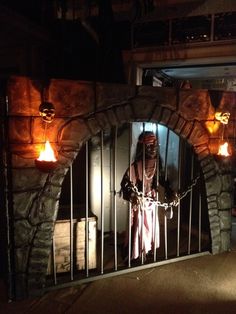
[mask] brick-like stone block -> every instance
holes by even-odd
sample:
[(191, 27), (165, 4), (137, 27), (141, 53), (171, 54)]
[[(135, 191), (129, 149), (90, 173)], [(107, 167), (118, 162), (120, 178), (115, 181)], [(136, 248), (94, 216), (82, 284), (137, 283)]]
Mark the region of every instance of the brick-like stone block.
[[(35, 256), (41, 256), (45, 258), (48, 258), (49, 253), (49, 249), (51, 249), (52, 239), (53, 235), (53, 231), (52, 230), (48, 231), (48, 229), (44, 229), (46, 230), (37, 230), (37, 232), (36, 232), (33, 245), (34, 245), (34, 252), (38, 252), (42, 252), (42, 254), (41, 255), (38, 253), (37, 254), (35, 253)], [(54, 225), (52, 221), (51, 223), (52, 227)], [(46, 223), (42, 223), (42, 225), (44, 224)], [(32, 253), (33, 255), (33, 252)]]
[(16, 247), (19, 247), (26, 246), (30, 243), (32, 242), (36, 228), (31, 225), (28, 220), (24, 219), (16, 221), (15, 220), (14, 229), (14, 240)]
[(119, 84), (97, 83), (96, 86), (96, 103), (97, 109), (105, 108), (106, 107), (107, 108), (114, 105), (125, 103), (130, 99), (135, 96), (136, 92), (136, 86), (130, 85)]
[(31, 153), (29, 158), (26, 157), (25, 159), (24, 156), (25, 152), (21, 151), (14, 154), (13, 152), (12, 156), (11, 161), (12, 159), (12, 165), (14, 165), (14, 167), (21, 168), (34, 168), (35, 166), (35, 160), (38, 156), (34, 151), (34, 158), (30, 158), (32, 157), (32, 155)]
[(134, 117), (140, 121), (149, 121), (152, 115), (155, 105), (155, 104), (151, 99), (139, 96), (132, 99), (130, 102), (132, 106), (134, 114)]
[(95, 95), (94, 84), (91, 82), (80, 81), (60, 80), (51, 80), (50, 84), (49, 93), (49, 101), (53, 103), (55, 107), (56, 113), (59, 117), (72, 117), (78, 115), (83, 115), (93, 111), (95, 102)]
[(22, 168), (20, 169), (13, 169), (12, 172), (13, 175), (12, 180), (12, 186), (13, 192), (23, 192), (27, 190), (31, 191), (40, 190), (41, 190), (45, 183), (47, 176), (47, 174), (41, 172), (35, 168), (36, 169), (26, 169)]
[(168, 127), (173, 130), (174, 130), (177, 124), (179, 117), (179, 116), (176, 112), (172, 112), (172, 113), (168, 122)]
[(107, 117), (111, 125), (114, 126), (118, 125), (118, 120), (115, 113), (114, 109), (108, 109), (107, 112)]
[(206, 131), (207, 130), (203, 128), (202, 124), (196, 121), (194, 124), (190, 134), (189, 139), (190, 144), (195, 145), (207, 145), (208, 147), (208, 143), (209, 137)]
[(232, 224), (231, 211), (229, 210), (222, 210), (224, 211), (219, 211), (220, 222), (220, 226), (221, 230), (231, 230), (231, 222)]
[(138, 89), (138, 96), (140, 96), (144, 97), (153, 101), (158, 105), (162, 105), (163, 107), (167, 107), (173, 110), (176, 110), (177, 104), (177, 94), (176, 89), (172, 88), (163, 87), (163, 88), (158, 87), (146, 86), (139, 86)]
[(25, 247), (17, 248), (15, 250), (15, 271), (19, 273), (23, 273), (27, 271), (30, 246), (23, 246)]
[(231, 173), (229, 174), (222, 174), (222, 177), (221, 175), (223, 190), (228, 191), (233, 191), (234, 187), (233, 178)]
[(208, 200), (208, 207), (209, 211), (208, 212), (209, 216), (213, 216), (218, 214), (218, 205), (217, 200), (214, 201)]
[(231, 193), (227, 192), (222, 192), (220, 195), (218, 203), (219, 205), (219, 209), (229, 209), (233, 207), (233, 205)]
[(222, 93), (222, 97), (220, 103), (220, 108), (225, 112), (227, 111), (231, 113), (233, 117), (235, 117), (236, 99), (236, 93), (234, 92), (229, 91), (225, 91)]
[(209, 113), (211, 103), (209, 98), (208, 91), (206, 90), (196, 90), (191, 89), (187, 90), (182, 90), (180, 91), (179, 100), (179, 111), (183, 117), (187, 120), (205, 120)]
[(197, 155), (199, 160), (202, 161), (200, 160), (207, 158), (205, 157), (209, 156), (210, 152), (207, 144), (200, 144), (202, 145), (197, 145), (195, 146), (194, 144), (194, 150)]
[(120, 124), (127, 122), (135, 120), (133, 110), (132, 112), (132, 108), (130, 104), (126, 104), (126, 105), (119, 106), (115, 108), (115, 112)]
[(59, 131), (58, 134), (58, 138), (60, 145), (66, 145), (64, 144), (75, 146), (79, 148), (81, 143), (85, 141), (90, 138), (91, 134), (89, 129), (87, 125), (83, 120), (79, 119), (74, 119), (65, 124)]
[(28, 117), (13, 117), (9, 118), (9, 139), (10, 143), (30, 143), (31, 141), (31, 119)]
[(189, 137), (192, 131), (193, 127), (193, 122), (186, 122), (181, 130), (180, 135), (181, 137), (185, 138), (185, 139)]
[(210, 195), (219, 195), (221, 191), (222, 186), (220, 178), (217, 176), (213, 177), (210, 178), (212, 179), (206, 180), (206, 190), (207, 196)]
[(226, 231), (222, 231), (221, 234), (221, 252), (226, 252), (230, 250), (231, 246), (231, 239), (230, 230)]
[(179, 135), (181, 132), (186, 122), (186, 120), (184, 118), (180, 117), (179, 118), (176, 125), (174, 129), (175, 133)]
[(98, 112), (100, 113), (96, 113), (95, 116), (95, 117), (98, 122), (98, 124), (102, 127), (100, 128), (104, 130), (106, 129), (110, 129), (111, 126), (108, 118), (106, 113), (102, 112)]
[(206, 173), (214, 171), (214, 173), (217, 173), (217, 167), (216, 167), (217, 165), (214, 160), (212, 156), (210, 155), (208, 156), (205, 157), (207, 158), (202, 159), (200, 163), (204, 174), (206, 174)]
[(150, 120), (155, 122), (159, 122), (162, 112), (162, 110), (163, 110), (161, 106), (155, 105), (155, 107), (151, 117)]
[(25, 192), (19, 193), (15, 193), (13, 194), (14, 212), (14, 218), (17, 219), (27, 218), (29, 214), (32, 204), (38, 193), (39, 192), (27, 191)]
[(91, 133), (91, 135), (96, 135), (101, 129), (101, 127), (98, 121), (95, 117), (94, 114), (91, 118), (90, 116), (86, 121), (86, 122)]
[(51, 197), (50, 199), (49, 195), (48, 195), (44, 195), (39, 198), (38, 197), (32, 205), (29, 217), (29, 220), (32, 225), (37, 225), (41, 223), (48, 222), (54, 222), (56, 218), (57, 214), (58, 202), (58, 200)]
[[(38, 158), (40, 151), (42, 147), (42, 144), (27, 144), (21, 143), (23, 144), (16, 143), (18, 144), (12, 144), (11, 143), (9, 151), (10, 150), (12, 154), (12, 166), (15, 168), (26, 168), (34, 166), (34, 159)], [(16, 157), (19, 156), (19, 158)]]
[(8, 98), (9, 102), (9, 115), (37, 116), (39, 113), (39, 107), (41, 102), (41, 98), (42, 82), (32, 80), (26, 77), (18, 77), (14, 76), (9, 79), (7, 89)]
[(172, 113), (172, 111), (166, 108), (163, 108), (161, 116), (159, 122), (164, 125), (167, 125), (168, 127), (168, 123), (171, 117)]

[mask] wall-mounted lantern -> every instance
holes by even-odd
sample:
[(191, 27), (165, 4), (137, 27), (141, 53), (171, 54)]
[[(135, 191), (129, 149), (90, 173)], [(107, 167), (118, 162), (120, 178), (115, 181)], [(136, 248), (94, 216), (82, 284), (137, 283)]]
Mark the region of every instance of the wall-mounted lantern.
[(44, 135), (45, 139), (44, 149), (41, 150), (40, 153), (39, 157), (35, 160), (35, 164), (38, 169), (43, 172), (50, 172), (54, 170), (57, 166), (57, 161), (54, 150), (53, 149), (51, 145), (47, 139), (46, 134), (47, 129), (47, 125), (52, 122), (55, 116), (55, 109), (53, 104), (49, 102), (44, 102), (40, 105), (39, 110), (39, 112), (45, 125)]
[(228, 141), (227, 142), (227, 138), (225, 135), (225, 127), (226, 125), (227, 127), (230, 116), (230, 113), (228, 112), (216, 112), (215, 115), (215, 119), (219, 121), (222, 125), (222, 133), (221, 138), (219, 144), (218, 152), (217, 154), (218, 156), (227, 157), (231, 156), (231, 153)]

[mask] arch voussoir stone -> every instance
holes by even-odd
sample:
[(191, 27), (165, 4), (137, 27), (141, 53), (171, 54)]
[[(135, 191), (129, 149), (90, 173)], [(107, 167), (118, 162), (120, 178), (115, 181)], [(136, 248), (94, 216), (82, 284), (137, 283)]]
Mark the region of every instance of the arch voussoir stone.
[(91, 133), (86, 123), (81, 119), (76, 119), (76, 118), (71, 120), (61, 127), (61, 128), (58, 133), (58, 139), (60, 144), (62, 145), (66, 145), (71, 144), (74, 146), (79, 147), (81, 142), (83, 142), (91, 137)]
[(155, 103), (144, 97), (137, 97), (133, 99), (129, 102), (131, 103), (133, 109), (134, 115), (135, 118), (141, 121), (149, 121), (152, 115), (153, 110), (155, 106)]

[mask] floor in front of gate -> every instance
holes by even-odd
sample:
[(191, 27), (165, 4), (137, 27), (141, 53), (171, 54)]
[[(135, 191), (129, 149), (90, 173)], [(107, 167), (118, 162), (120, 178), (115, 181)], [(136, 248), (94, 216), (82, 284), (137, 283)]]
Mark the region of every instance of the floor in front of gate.
[[(209, 251), (210, 245), (210, 239), (208, 233), (202, 231), (201, 236), (201, 240), (199, 243), (199, 236), (197, 228), (191, 228), (191, 233), (189, 233), (188, 225), (184, 224), (182, 226), (179, 233), (179, 237), (177, 234), (177, 228), (175, 224), (169, 227), (165, 238), (164, 226), (160, 224), (160, 237), (159, 241), (160, 245), (156, 252), (156, 262), (162, 261), (166, 259), (176, 258), (177, 256), (181, 256), (181, 257), (196, 253), (201, 252)], [(103, 259), (103, 268), (105, 272), (114, 271), (115, 267), (115, 262), (114, 243), (115, 241), (113, 233), (107, 233), (104, 238)], [(125, 235), (123, 234), (119, 234), (116, 240), (117, 242), (117, 265), (118, 269), (122, 269), (127, 268), (128, 262), (128, 249), (125, 253), (123, 248)], [(100, 257), (101, 250), (100, 246), (101, 240), (98, 232), (97, 263), (97, 267), (100, 271), (101, 267), (101, 255)], [(148, 254), (144, 261), (144, 264), (152, 263), (154, 262), (154, 258), (153, 254)], [(141, 266), (141, 258), (131, 261), (131, 266)]]
[(49, 292), (42, 297), (20, 301), (6, 303), (6, 295), (3, 284), (0, 283), (0, 313), (28, 313), (37, 314), (46, 313), (89, 314), (123, 314), (127, 313), (168, 314), (196, 314), (200, 313), (217, 314), (236, 314), (236, 251), (232, 251), (216, 255), (208, 255), (165, 265), (110, 278), (103, 279), (87, 284)]

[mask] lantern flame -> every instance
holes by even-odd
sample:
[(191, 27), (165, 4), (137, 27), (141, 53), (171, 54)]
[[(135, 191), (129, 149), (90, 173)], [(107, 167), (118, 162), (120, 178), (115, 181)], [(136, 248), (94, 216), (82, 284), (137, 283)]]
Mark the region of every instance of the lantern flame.
[(224, 142), (226, 143), (220, 145), (219, 147), (218, 154), (216, 154), (220, 156), (224, 156), (226, 157), (230, 156), (230, 153), (228, 151), (228, 142)]
[(50, 141), (46, 141), (45, 145), (45, 149), (40, 152), (40, 155), (37, 160), (42, 161), (55, 162), (57, 161), (53, 150), (49, 142)]

